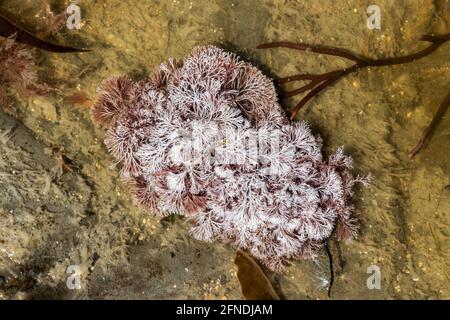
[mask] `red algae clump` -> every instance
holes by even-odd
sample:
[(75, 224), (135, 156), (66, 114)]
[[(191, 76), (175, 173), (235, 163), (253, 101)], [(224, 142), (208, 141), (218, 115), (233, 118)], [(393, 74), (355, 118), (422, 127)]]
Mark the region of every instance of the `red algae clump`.
[(6, 108), (10, 107), (11, 100), (10, 97), (13, 92), (20, 96), (25, 97), (35, 94), (43, 94), (47, 93), (49, 89), (47, 85), (39, 81), (34, 60), (33, 49), (17, 42), (12, 38), (0, 38), (0, 105)]
[(169, 60), (146, 79), (136, 82), (124, 76), (110, 78), (100, 87), (98, 99), (92, 111), (94, 120), (107, 128), (105, 143), (108, 149), (121, 165), (122, 175), (140, 205), (151, 213), (163, 216), (174, 214), (184, 215), (189, 223), (192, 236), (203, 241), (219, 241), (247, 251), (272, 270), (281, 271), (289, 260), (313, 257), (333, 234), (339, 241), (356, 237), (358, 226), (351, 203), (352, 190), (356, 182), (367, 183), (368, 178), (356, 177), (351, 174), (352, 160), (341, 148), (327, 160), (322, 157), (320, 138), (313, 136), (307, 124), (303, 122), (290, 123), (278, 102), (273, 83), (255, 67), (241, 60), (236, 55), (212, 46), (197, 47), (182, 61)]

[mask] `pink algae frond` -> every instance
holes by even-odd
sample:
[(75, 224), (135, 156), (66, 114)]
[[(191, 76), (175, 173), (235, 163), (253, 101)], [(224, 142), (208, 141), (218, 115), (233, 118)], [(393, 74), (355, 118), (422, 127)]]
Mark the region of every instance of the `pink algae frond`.
[(104, 83), (99, 92), (99, 97), (93, 112), (94, 120), (108, 127), (106, 145), (112, 154), (122, 166), (122, 173), (138, 203), (149, 212), (160, 215), (178, 214), (187, 216), (192, 236), (203, 241), (219, 241), (249, 252), (272, 270), (281, 271), (291, 259), (313, 258), (329, 237), (335, 234), (339, 240), (355, 238), (359, 225), (353, 214), (351, 196), (355, 182), (367, 183), (364, 178), (352, 176), (352, 160), (341, 148), (327, 160), (322, 158), (320, 138), (314, 136), (306, 123), (289, 123), (278, 102), (272, 81), (266, 77), (255, 67), (241, 60), (235, 55), (211, 46), (194, 48), (191, 54), (181, 61), (163, 64), (147, 79), (135, 82), (126, 77), (114, 77)]

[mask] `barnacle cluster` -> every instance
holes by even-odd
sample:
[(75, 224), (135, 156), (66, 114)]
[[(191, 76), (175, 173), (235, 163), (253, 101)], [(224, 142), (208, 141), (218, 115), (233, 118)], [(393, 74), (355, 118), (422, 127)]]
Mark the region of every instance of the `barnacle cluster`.
[(342, 148), (325, 161), (322, 156), (320, 139), (313, 136), (307, 124), (302, 122), (290, 123), (278, 103), (273, 83), (255, 67), (233, 54), (212, 46), (195, 48), (183, 61), (170, 60), (158, 68), (149, 78), (136, 82), (124, 76), (114, 77), (108, 80), (100, 87), (98, 100), (93, 109), (93, 118), (108, 128), (105, 144), (122, 167), (122, 175), (131, 188), (139, 204), (151, 212), (159, 215), (178, 214), (186, 216), (192, 236), (203, 241), (220, 241), (249, 252), (269, 268), (280, 271), (289, 260), (314, 256), (317, 251), (334, 232), (338, 239), (352, 239), (356, 234), (359, 225), (352, 214), (351, 195), (355, 182), (366, 182), (365, 178), (355, 177), (349, 172), (353, 160), (344, 154)]

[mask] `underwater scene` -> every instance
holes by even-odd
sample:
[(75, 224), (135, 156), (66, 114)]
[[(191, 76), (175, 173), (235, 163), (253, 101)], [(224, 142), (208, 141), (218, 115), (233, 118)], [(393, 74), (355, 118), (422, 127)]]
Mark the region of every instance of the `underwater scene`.
[(450, 0), (315, 0), (0, 0), (0, 300), (427, 300), (450, 300)]

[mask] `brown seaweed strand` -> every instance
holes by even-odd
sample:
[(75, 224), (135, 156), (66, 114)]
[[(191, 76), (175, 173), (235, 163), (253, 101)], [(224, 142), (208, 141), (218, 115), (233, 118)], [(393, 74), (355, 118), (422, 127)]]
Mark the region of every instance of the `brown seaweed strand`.
[(308, 51), (327, 55), (336, 56), (348, 59), (357, 62), (357, 63), (362, 62), (366, 59), (361, 58), (356, 55), (345, 49), (318, 45), (314, 45), (299, 43), (295, 43), (287, 41), (281, 41), (279, 42), (275, 42), (262, 44), (257, 46), (258, 49), (276, 48), (281, 47), (293, 49), (303, 51)]
[(425, 147), (434, 131), (437, 126), (441, 120), (443, 116), (447, 110), (450, 104), (450, 90), (447, 95), (442, 102), (439, 107), (431, 122), (430, 123), (423, 132), (423, 133), (418, 143), (415, 147), (410, 153), (410, 158), (412, 158)]
[(444, 35), (438, 36), (428, 35), (422, 36), (420, 40), (432, 43), (426, 48), (418, 52), (404, 56), (400, 57), (381, 59), (368, 59), (362, 62), (363, 67), (371, 66), (376, 67), (380, 66), (395, 65), (407, 63), (420, 59), (432, 53), (438, 49), (441, 45), (450, 40), (450, 33)]
[(76, 48), (74, 47), (57, 44), (40, 38), (29, 30), (21, 23), (19, 18), (11, 13), (1, 8), (0, 9), (0, 36), (8, 38), (11, 37), (17, 42), (35, 47), (44, 50), (52, 52), (64, 53), (69, 52), (86, 52), (91, 51), (88, 49)]
[(374, 59), (352, 53), (344, 49), (315, 45), (294, 43), (286, 41), (268, 43), (259, 45), (258, 49), (276, 48), (283, 47), (303, 51), (307, 51), (345, 58), (350, 60), (356, 62), (353, 66), (318, 75), (312, 74), (300, 74), (279, 79), (278, 84), (301, 80), (309, 80), (309, 83), (297, 89), (287, 92), (283, 97), (291, 97), (304, 92), (310, 91), (295, 107), (290, 116), (291, 120), (295, 118), (300, 109), (310, 100), (317, 95), (327, 87), (333, 84), (346, 75), (357, 71), (360, 69), (370, 67), (378, 67), (390, 65), (395, 65), (408, 63), (422, 58), (434, 52), (443, 44), (450, 40), (450, 33), (442, 35), (424, 35), (420, 40), (430, 42), (430, 45), (424, 49), (415, 53), (399, 57), (380, 59)]
[(352, 67), (347, 69), (343, 69), (338, 73), (332, 76), (331, 76), (313, 89), (298, 102), (291, 114), (290, 119), (291, 121), (294, 120), (297, 114), (304, 105), (315, 96), (318, 94), (327, 87), (337, 81), (344, 76), (355, 71), (359, 68), (357, 64)]
[(334, 274), (333, 261), (331, 251), (329, 247), (329, 243), (327, 242), (326, 242), (324, 247), (325, 247), (327, 255), (329, 259), (330, 277), (329, 285), (328, 290), (328, 297), (331, 298), (331, 290), (333, 286), (334, 282)]

